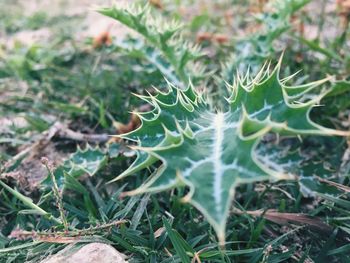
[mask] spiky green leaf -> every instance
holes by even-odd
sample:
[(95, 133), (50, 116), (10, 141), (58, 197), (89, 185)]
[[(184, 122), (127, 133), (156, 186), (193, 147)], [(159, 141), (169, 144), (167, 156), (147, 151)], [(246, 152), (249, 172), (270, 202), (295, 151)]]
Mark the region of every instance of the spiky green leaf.
[(341, 132), (319, 126), (310, 120), (309, 113), (311, 109), (325, 93), (307, 102), (300, 101), (304, 94), (308, 92), (324, 81), (293, 87), (287, 87), (284, 83), (288, 78), (284, 80), (279, 79), (280, 62), (271, 74), (265, 68), (251, 81), (248, 75), (244, 79), (240, 78), (233, 90), (232, 96), (227, 100), (229, 110), (225, 112), (212, 111), (204, 97), (190, 86), (186, 90), (179, 89), (170, 84), (168, 92), (164, 93), (157, 91), (157, 95), (139, 96), (144, 100), (150, 103), (154, 108), (151, 112), (139, 114), (142, 121), (141, 127), (136, 130), (120, 137), (139, 143), (132, 148), (138, 151), (138, 156), (133, 165), (116, 179), (122, 178), (149, 166), (159, 160), (163, 163), (141, 187), (128, 194), (134, 194), (160, 191), (180, 186), (187, 186), (190, 190), (185, 199), (199, 209), (206, 217), (216, 230), (221, 241), (223, 241), (225, 232), (225, 226), (234, 192), (235, 187), (239, 184), (271, 179), (274, 180), (294, 178), (293, 174), (284, 172), (283, 166), (273, 163), (268, 159), (262, 159), (257, 156), (255, 149), (261, 138), (269, 131), (273, 131), (290, 134), (341, 134)]
[(310, 113), (311, 109), (319, 104), (320, 100), (334, 90), (324, 90), (315, 96), (312, 92), (322, 84), (331, 79), (329, 78), (297, 86), (289, 86), (286, 84), (293, 76), (282, 79), (279, 77), (282, 57), (272, 73), (264, 66), (255, 78), (251, 79), (249, 74), (243, 77), (238, 75), (233, 86), (231, 87), (233, 91), (230, 100), (232, 109), (243, 108), (247, 113), (250, 119), (258, 124), (269, 125), (273, 131), (285, 134), (310, 134), (333, 135), (340, 135), (345, 136), (350, 133), (323, 127), (317, 124), (310, 119)]
[[(109, 149), (108, 155), (104, 151), (98, 147), (93, 148), (89, 144), (82, 150), (78, 145), (77, 151), (71, 154), (70, 158), (64, 161), (64, 163), (56, 168), (53, 172), (58, 186), (61, 190), (65, 187), (66, 181), (66, 174), (75, 178), (77, 178), (85, 174), (92, 176), (94, 175), (107, 164), (108, 157), (114, 158), (118, 156), (118, 145), (112, 144)], [(43, 186), (47, 186), (52, 187), (52, 181), (49, 175), (42, 183)]]
[[(198, 46), (192, 44), (184, 40), (180, 33), (180, 29), (183, 25), (176, 21), (169, 21), (162, 17), (152, 15), (151, 8), (147, 5), (142, 7), (134, 5), (124, 5), (118, 4), (112, 7), (98, 8), (97, 11), (118, 21), (140, 34), (144, 37), (148, 44), (157, 49), (158, 53), (153, 50), (151, 55), (144, 50), (141, 50), (134, 45), (131, 49), (136, 49), (144, 54), (146, 58), (158, 66), (158, 67), (165, 64), (161, 61), (165, 59), (168, 64), (166, 68), (170, 65), (172, 69), (167, 69), (160, 67), (161, 72), (166, 70), (166, 74), (172, 71), (176, 74), (169, 74), (174, 82), (178, 85), (182, 86), (188, 83), (190, 78), (193, 79), (204, 75), (204, 67), (195, 62), (199, 58), (204, 55)], [(164, 58), (159, 58), (159, 52)]]
[(87, 145), (85, 149), (81, 149), (78, 145), (78, 150), (73, 154), (71, 155), (70, 159), (71, 167), (71, 171), (82, 171), (90, 175), (91, 176), (95, 175), (98, 170), (106, 164), (107, 158), (106, 154), (101, 151), (98, 147), (94, 148), (88, 145)]
[(329, 184), (322, 182), (322, 179), (331, 180), (341, 184), (346, 175), (342, 173), (342, 156), (346, 149), (344, 149), (343, 138), (337, 137), (324, 137), (316, 136), (306, 138), (302, 142), (296, 138), (285, 138), (279, 142), (267, 143), (261, 143), (257, 149), (257, 154), (261, 162), (268, 163), (272, 165), (277, 165), (283, 169), (286, 173), (290, 173), (297, 174), (297, 180), (302, 194), (307, 197), (315, 196), (318, 193), (332, 195), (339, 194), (337, 188)]
[(234, 75), (237, 70), (242, 71), (249, 67), (255, 74), (266, 60), (274, 58), (275, 54), (282, 51), (281, 45), (278, 45), (282, 35), (288, 31), (291, 27), (291, 17), (299, 10), (309, 3), (312, 0), (276, 0), (269, 2), (270, 8), (268, 12), (258, 14), (256, 17), (261, 24), (261, 29), (238, 41), (235, 46), (237, 51), (235, 55), (228, 59), (227, 63), (223, 64), (223, 79), (227, 82), (232, 82)]

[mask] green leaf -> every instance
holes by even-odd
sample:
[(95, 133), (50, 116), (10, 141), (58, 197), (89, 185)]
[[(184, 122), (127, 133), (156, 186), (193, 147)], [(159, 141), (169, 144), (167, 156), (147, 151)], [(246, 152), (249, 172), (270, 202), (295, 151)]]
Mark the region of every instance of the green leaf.
[(50, 127), (50, 124), (42, 118), (40, 116), (33, 114), (26, 114), (24, 117), (26, 120), (30, 125), (34, 129), (39, 131), (42, 132), (46, 130)]
[(29, 247), (36, 246), (38, 244), (43, 243), (40, 241), (32, 241), (34, 242), (30, 242), (14, 246), (13, 246), (6, 248), (2, 248), (0, 249), (0, 253), (6, 253), (18, 250), (22, 250), (27, 248)]
[(94, 148), (90, 147), (92, 146), (87, 145), (85, 149), (83, 151), (78, 145), (78, 150), (73, 154), (71, 155), (70, 160), (71, 168), (72, 166), (70, 173), (73, 171), (80, 171), (80, 170), (90, 175), (91, 176), (95, 175), (106, 163), (107, 162), (107, 158), (106, 154), (101, 151), (98, 147)]
[[(67, 174), (72, 177), (77, 178), (85, 174), (93, 176), (101, 169), (107, 164), (108, 156), (98, 147), (93, 148), (88, 144), (83, 151), (79, 146), (76, 152), (72, 154), (69, 159), (65, 160), (63, 164), (59, 166), (53, 171), (57, 184), (60, 189), (64, 189), (71, 181), (67, 180)], [(109, 149), (109, 153), (111, 158), (116, 158), (118, 155), (118, 149), (119, 149), (117, 144), (112, 144)], [(52, 187), (51, 177), (47, 175), (47, 178), (41, 184), (47, 187)]]
[(330, 91), (327, 95), (327, 98), (332, 97), (336, 97), (344, 94), (350, 92), (350, 81), (346, 81), (345, 80), (341, 81), (336, 81), (332, 87)]
[(110, 158), (117, 158), (119, 156), (120, 152), (120, 144), (118, 143), (112, 143), (108, 145), (108, 154)]
[(185, 242), (187, 241), (183, 240), (181, 236), (174, 230), (172, 228), (168, 221), (164, 218), (163, 219), (163, 223), (166, 229), (168, 235), (177, 253), (181, 259), (181, 262), (186, 262), (190, 263), (190, 259), (187, 254), (185, 249), (185, 245), (187, 247), (191, 247)]
[(326, 106), (324, 111), (328, 113), (327, 115), (334, 115), (336, 116), (339, 112), (343, 112), (350, 108), (350, 81), (346, 81), (342, 80), (344, 81), (338, 81), (334, 82), (329, 92), (322, 102), (323, 103), (329, 106), (327, 108)]
[(318, 40), (309, 40), (303, 37), (295, 37), (297, 40), (306, 45), (312, 50), (320, 53), (326, 56), (326, 57), (340, 61), (342, 61), (342, 59), (338, 54), (334, 52), (330, 49), (329, 48), (321, 47), (320, 42), (319, 44)]
[(209, 14), (205, 13), (204, 14), (198, 15), (193, 18), (190, 24), (190, 29), (193, 31), (197, 31), (202, 27), (208, 25), (210, 22), (210, 18)]
[(223, 80), (230, 83), (233, 81), (234, 74), (237, 70), (241, 71), (245, 70), (249, 67), (255, 74), (267, 59), (275, 58), (275, 54), (282, 51), (280, 45), (276, 45), (281, 38), (281, 36), (291, 28), (291, 18), (293, 14), (312, 1), (310, 0), (277, 0), (271, 2), (272, 5), (269, 12), (264, 13), (257, 16), (258, 21), (262, 24), (261, 30), (258, 31), (240, 40), (236, 44), (236, 55), (229, 58), (223, 69)]
[(321, 193), (331, 195), (339, 195), (341, 192), (332, 186), (321, 182), (318, 178), (321, 178), (331, 180), (337, 179), (339, 184), (344, 178), (339, 172), (342, 160), (342, 156), (345, 150), (343, 146), (344, 140), (338, 137), (324, 137), (316, 136), (305, 138), (302, 143), (298, 138), (288, 138), (280, 139), (278, 143), (268, 143), (260, 144), (257, 149), (256, 152), (259, 158), (263, 162), (281, 166), (286, 173), (297, 174), (301, 193), (306, 197), (314, 197), (317, 193)]
[(127, 51), (129, 56), (130, 55), (142, 58), (146, 60), (151, 64), (168, 80), (173, 83), (177, 85), (182, 85), (181, 81), (178, 77), (175, 71), (173, 66), (167, 61), (159, 50), (153, 47), (148, 45), (143, 41), (139, 39), (134, 39), (128, 38), (130, 39), (116, 40), (114, 43), (115, 46), (123, 51)]
[(42, 208), (35, 204), (31, 198), (25, 196), (16, 190), (13, 189), (1, 181), (0, 180), (0, 185), (2, 186), (13, 195), (21, 201), (28, 207), (32, 210), (36, 212), (34, 213), (37, 214), (48, 217), (48, 219), (52, 220), (57, 223), (61, 225), (61, 221), (53, 216), (49, 213), (42, 209)]
[(127, 170), (114, 180), (117, 180), (141, 170), (160, 160), (162, 164), (148, 179), (143, 185), (128, 194), (138, 194), (148, 192), (157, 192), (181, 186), (189, 187), (189, 193), (184, 199), (202, 212), (217, 232), (220, 242), (224, 242), (226, 223), (234, 193), (235, 187), (240, 184), (266, 180), (296, 179), (295, 174), (285, 172), (284, 167), (267, 159), (259, 158), (255, 150), (261, 138), (269, 131), (274, 131), (284, 134), (294, 135), (307, 134), (319, 134), (323, 135), (348, 133), (325, 128), (311, 121), (308, 115), (311, 109), (325, 93), (307, 102), (300, 101), (304, 94), (311, 90), (324, 81), (293, 87), (288, 87), (283, 84), (288, 78), (280, 81), (278, 72), (280, 67), (280, 62), (271, 74), (267, 69), (263, 69), (256, 78), (251, 81), (249, 75), (243, 79), (239, 78), (231, 96), (227, 101), (228, 110), (224, 112), (210, 110), (209, 104), (201, 93), (196, 92), (191, 85), (185, 90), (179, 89), (170, 84), (168, 93), (157, 91), (157, 95), (141, 96), (139, 97), (155, 107), (152, 111), (139, 114), (143, 124), (136, 130), (118, 137), (137, 142), (138, 146), (132, 146), (138, 153), (137, 159)]
[[(169, 21), (161, 17), (154, 17), (148, 5), (143, 7), (134, 5), (128, 5), (124, 6), (120, 5), (116, 5), (109, 8), (106, 7), (97, 9), (97, 11), (118, 21), (142, 35), (151, 46), (160, 52), (175, 73), (177, 78), (180, 80), (179, 85), (184, 85), (188, 84), (190, 77), (193, 79), (199, 76), (203, 75), (203, 67), (198, 64), (194, 65), (194, 61), (204, 55), (199, 48), (199, 47), (184, 41), (179, 32), (182, 25), (176, 21)], [(152, 58), (146, 53), (146, 57), (150, 60), (157, 60), (156, 56)]]
[[(249, 75), (242, 77), (238, 76), (233, 86), (233, 91), (230, 100), (232, 109), (242, 108), (246, 111), (250, 119), (258, 124), (269, 125), (274, 132), (283, 132), (283, 134), (313, 134), (346, 136), (350, 134), (350, 131), (340, 131), (323, 127), (317, 124), (310, 119), (310, 113), (311, 109), (319, 104), (320, 100), (330, 92), (335, 92), (331, 90), (322, 91), (319, 95), (313, 95), (312, 92), (322, 84), (329, 80), (329, 78), (297, 86), (287, 86), (286, 82), (290, 80), (293, 76), (282, 79), (280, 77), (280, 69), (282, 60), (282, 56), (280, 61), (273, 71), (269, 73), (268, 66), (263, 66), (261, 70), (254, 79), (250, 80)], [(306, 96), (310, 94), (312, 98), (304, 101)]]
[(340, 255), (345, 255), (349, 253), (350, 249), (350, 244), (347, 244), (342, 246), (328, 251), (327, 254), (328, 256), (333, 255), (342, 254)]

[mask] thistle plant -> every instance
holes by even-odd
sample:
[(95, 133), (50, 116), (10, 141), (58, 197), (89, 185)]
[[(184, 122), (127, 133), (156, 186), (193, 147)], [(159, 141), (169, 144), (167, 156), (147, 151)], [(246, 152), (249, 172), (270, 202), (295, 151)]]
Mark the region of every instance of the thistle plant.
[(300, 86), (290, 86), (286, 84), (293, 76), (281, 79), (279, 75), (281, 64), (281, 60), (271, 72), (266, 65), (253, 79), (248, 73), (244, 76), (237, 76), (233, 85), (229, 86), (232, 95), (226, 99), (226, 111), (212, 110), (204, 94), (198, 91), (190, 84), (187, 89), (180, 89), (169, 83), (167, 93), (156, 89), (156, 95), (138, 96), (153, 106), (151, 111), (144, 113), (137, 113), (142, 121), (141, 125), (137, 130), (118, 136), (124, 139), (135, 142), (137, 146), (131, 146), (137, 153), (137, 158), (129, 168), (114, 180), (122, 179), (150, 166), (158, 161), (162, 163), (147, 180), (142, 186), (126, 194), (131, 195), (145, 193), (154, 193), (178, 187), (188, 187), (188, 194), (182, 199), (197, 208), (206, 218), (214, 228), (221, 243), (225, 242), (225, 227), (235, 190), (238, 185), (266, 180), (274, 181), (288, 179), (297, 179), (298, 175), (286, 171), (282, 165), (262, 156), (257, 153), (256, 148), (263, 136), (270, 132), (291, 136), (312, 135), (334, 135), (347, 136), (349, 132), (336, 130), (324, 127), (310, 120), (310, 111), (330, 90), (326, 90), (306, 101), (305, 96), (311, 93), (329, 78)]
[(222, 73), (223, 79), (232, 81), (232, 77), (234, 76), (234, 72), (238, 69), (240, 71), (244, 70), (249, 66), (254, 73), (260, 70), (260, 67), (263, 62), (276, 56), (274, 55), (282, 51), (281, 45), (277, 45), (281, 40), (281, 36), (289, 30), (291, 29), (291, 17), (298, 11), (312, 1), (308, 0), (276, 0), (269, 2), (271, 11), (257, 15), (256, 18), (262, 25), (262, 29), (236, 42), (235, 49), (240, 52), (233, 52), (236, 54), (229, 58), (227, 62), (223, 66)]
[[(249, 55), (236, 58), (225, 73), (221, 83), (225, 80), (231, 82), (227, 86), (229, 93), (220, 110), (211, 107), (221, 103), (211, 101), (207, 92), (195, 89), (190, 80), (204, 75), (203, 70), (194, 70), (193, 64), (202, 54), (199, 48), (184, 42), (180, 32), (181, 25), (176, 22), (169, 23), (162, 18), (153, 16), (149, 7), (123, 6), (118, 5), (111, 8), (99, 8), (99, 12), (115, 19), (142, 35), (145, 41), (118, 43), (124, 48), (136, 50), (157, 67), (168, 81), (168, 90), (164, 92), (155, 88), (155, 93), (138, 97), (154, 107), (150, 112), (136, 113), (143, 122), (137, 130), (117, 136), (135, 143), (131, 146), (137, 153), (137, 157), (130, 167), (112, 181), (116, 181), (159, 163), (162, 163), (140, 187), (126, 193), (130, 195), (159, 192), (179, 187), (185, 187), (189, 190), (183, 200), (195, 206), (206, 218), (214, 228), (222, 245), (225, 240), (225, 228), (236, 186), (242, 184), (268, 180), (272, 181), (283, 180), (298, 180), (300, 175), (280, 160), (276, 161), (264, 155), (270, 151), (257, 148), (262, 138), (269, 132), (296, 137), (311, 135), (331, 136), (348, 136), (350, 132), (323, 127), (310, 119), (310, 112), (331, 90), (320, 90), (320, 86), (332, 78), (327, 78), (306, 84), (291, 86), (286, 85), (295, 75), (284, 78), (280, 77), (281, 59), (272, 71), (267, 63), (259, 70), (257, 65), (273, 51), (272, 42), (289, 28), (289, 19), (291, 15), (309, 2), (308, 0), (295, 0), (277, 5), (276, 13), (267, 16), (267, 27), (266, 32), (247, 42), (256, 44), (249, 47), (261, 52), (260, 60), (256, 63), (251, 63), (250, 56), (256, 57), (256, 52), (248, 52)], [(232, 70), (238, 68), (239, 61), (244, 68), (247, 62), (252, 65), (255, 78), (248, 74), (238, 75), (232, 80)]]
[(193, 81), (198, 78), (202, 78), (204, 74), (204, 67), (195, 61), (203, 55), (203, 53), (198, 46), (184, 40), (180, 29), (184, 26), (179, 22), (174, 20), (170, 22), (160, 16), (154, 17), (149, 6), (126, 5), (124, 6), (119, 4), (112, 7), (98, 8), (97, 11), (118, 21), (143, 36), (145, 40), (145, 43), (138, 39), (137, 41), (120, 42), (116, 45), (125, 49), (136, 50), (143, 54), (144, 58), (156, 66), (165, 77), (173, 83), (183, 87), (188, 84), (190, 77)]

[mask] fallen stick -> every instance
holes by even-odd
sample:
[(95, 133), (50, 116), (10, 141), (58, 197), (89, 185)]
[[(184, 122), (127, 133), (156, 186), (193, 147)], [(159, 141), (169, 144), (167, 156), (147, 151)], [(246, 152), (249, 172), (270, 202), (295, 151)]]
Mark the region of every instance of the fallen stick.
[(107, 134), (87, 134), (74, 131), (70, 129), (65, 125), (59, 122), (56, 122), (48, 132), (49, 136), (47, 137), (51, 138), (55, 136), (56, 137), (74, 140), (77, 141), (84, 141), (89, 142), (102, 143), (107, 142), (110, 138), (111, 137)]

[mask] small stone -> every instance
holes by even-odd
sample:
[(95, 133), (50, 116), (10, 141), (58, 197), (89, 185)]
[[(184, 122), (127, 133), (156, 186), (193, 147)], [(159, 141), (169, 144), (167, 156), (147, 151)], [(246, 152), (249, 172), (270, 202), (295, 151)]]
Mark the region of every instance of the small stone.
[(70, 246), (56, 254), (40, 262), (43, 263), (98, 263), (102, 262), (107, 263), (129, 263), (125, 260), (126, 256), (115, 249), (111, 246), (107, 244), (101, 243), (91, 243), (82, 247), (76, 251), (74, 251), (74, 247)]

